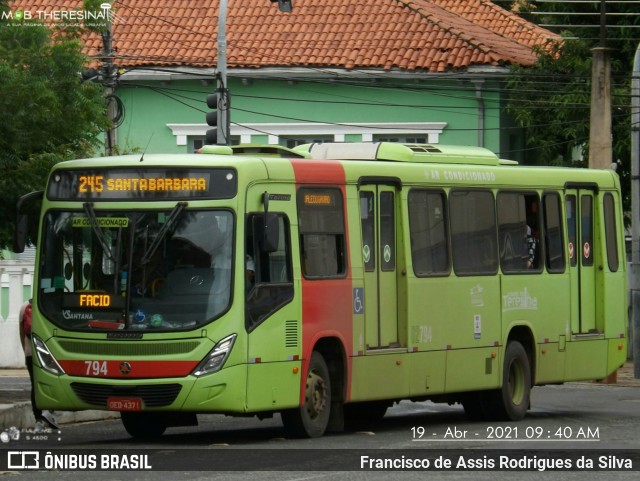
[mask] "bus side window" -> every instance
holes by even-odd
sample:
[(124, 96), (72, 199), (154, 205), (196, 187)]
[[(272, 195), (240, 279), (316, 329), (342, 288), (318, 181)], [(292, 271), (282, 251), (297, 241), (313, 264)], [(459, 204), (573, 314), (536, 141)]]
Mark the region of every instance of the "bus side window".
[[(263, 321), (293, 299), (293, 292), (290, 235), (289, 223), (287, 217), (283, 214), (277, 214), (278, 236), (278, 245), (276, 251), (266, 250), (263, 245), (264, 231), (264, 213), (249, 214), (247, 225), (245, 261), (245, 286), (247, 311), (246, 320), (246, 326), (248, 330), (252, 330)], [(247, 271), (250, 267), (254, 269), (250, 276)]]
[[(548, 273), (564, 273), (565, 267), (564, 246), (562, 220), (562, 213), (560, 196), (556, 193), (544, 193), (543, 200), (544, 232), (546, 265)], [(571, 236), (571, 229), (569, 229), (570, 234)]]
[(416, 276), (421, 277), (447, 275), (450, 271), (449, 238), (446, 219), (446, 200), (444, 192), (434, 190), (412, 189), (409, 193), (409, 218), (413, 268)]
[(612, 194), (606, 192), (603, 202), (603, 211), (605, 231), (606, 247), (608, 265), (611, 272), (616, 272), (619, 267), (618, 244), (616, 222), (615, 200)]
[(299, 189), (297, 197), (298, 211), (298, 220), (300, 235), (300, 249), (302, 270), (305, 277), (310, 278), (330, 278), (343, 277), (346, 273), (346, 261), (345, 228), (342, 192), (336, 188), (326, 188), (306, 187)]
[(449, 197), (453, 262), (454, 270), (457, 275), (493, 275), (497, 273), (498, 265), (497, 228), (495, 210), (495, 203), (492, 192), (487, 190), (453, 190)]
[(498, 230), (500, 259), (503, 272), (508, 273), (528, 273), (541, 272), (541, 244), (539, 240), (540, 223), (538, 212), (538, 196), (534, 193), (507, 192), (501, 191), (497, 197)]

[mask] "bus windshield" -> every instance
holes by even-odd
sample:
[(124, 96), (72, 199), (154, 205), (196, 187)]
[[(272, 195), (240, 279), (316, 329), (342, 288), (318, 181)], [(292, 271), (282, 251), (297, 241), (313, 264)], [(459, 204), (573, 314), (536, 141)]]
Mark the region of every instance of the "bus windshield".
[(173, 209), (149, 211), (95, 211), (91, 203), (85, 203), (81, 211), (50, 211), (45, 216), (40, 260), (39, 299), (43, 314), (55, 324), (65, 329), (76, 330), (94, 329), (171, 330), (192, 329), (215, 319), (228, 309), (231, 296), (234, 216), (228, 210), (188, 210), (185, 203), (177, 203)]

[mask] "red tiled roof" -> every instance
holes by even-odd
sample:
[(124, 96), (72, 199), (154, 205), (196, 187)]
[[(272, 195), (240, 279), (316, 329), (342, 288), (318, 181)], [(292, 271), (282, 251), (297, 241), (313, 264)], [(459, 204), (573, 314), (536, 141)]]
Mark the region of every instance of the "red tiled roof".
[[(293, 0), (293, 13), (280, 13), (276, 5), (268, 0), (229, 0), (227, 24), (227, 63), (229, 68), (304, 67), (358, 69), (392, 69), (443, 72), (480, 65), (532, 64), (536, 59), (531, 47), (544, 44), (551, 33), (485, 0)], [(150, 66), (173, 66), (216, 67), (218, 2), (208, 2), (212, 6), (204, 6), (202, 0), (116, 0), (114, 4), (113, 43), (116, 53), (115, 65), (119, 67)], [(10, 3), (12, 10), (46, 11), (81, 8), (82, 0), (18, 0)], [(96, 33), (85, 36), (86, 52), (96, 58), (102, 51), (102, 40)]]

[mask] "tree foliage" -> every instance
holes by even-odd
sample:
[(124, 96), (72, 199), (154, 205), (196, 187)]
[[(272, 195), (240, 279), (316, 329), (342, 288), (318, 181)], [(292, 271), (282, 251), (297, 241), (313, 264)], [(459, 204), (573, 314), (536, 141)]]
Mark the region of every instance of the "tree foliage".
[[(613, 161), (619, 163), (625, 204), (629, 205), (630, 182), (630, 84), (634, 56), (637, 45), (640, 20), (636, 5), (621, 2), (606, 4), (607, 15), (604, 39), (599, 28), (601, 19), (599, 3), (572, 2), (536, 2), (529, 0), (519, 0), (511, 3), (510, 8), (531, 22), (558, 27), (545, 27), (562, 36), (564, 40), (548, 49), (540, 49), (537, 63), (532, 68), (512, 67), (513, 76), (507, 85), (511, 93), (507, 108), (509, 112), (524, 129), (531, 163), (585, 166), (588, 158), (592, 61), (592, 49), (601, 45), (602, 39), (610, 50), (611, 60)], [(576, 153), (584, 160), (576, 161)]]
[[(60, 161), (93, 155), (101, 139), (100, 133), (107, 127), (103, 94), (100, 86), (89, 82), (82, 83), (80, 74), (88, 63), (77, 36), (42, 25), (26, 25), (24, 20), (8, 18), (0, 21), (0, 118), (3, 126), (0, 130), (0, 203), (6, 207), (0, 211), (0, 248), (10, 247), (15, 221), (15, 206), (18, 198), (27, 192), (43, 189), (51, 166)], [(6, 2), (0, 2), (0, 11), (7, 11)]]

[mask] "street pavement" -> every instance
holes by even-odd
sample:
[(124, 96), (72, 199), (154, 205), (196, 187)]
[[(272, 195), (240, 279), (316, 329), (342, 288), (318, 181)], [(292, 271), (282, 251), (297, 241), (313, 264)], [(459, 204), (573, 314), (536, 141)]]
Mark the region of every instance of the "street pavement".
[[(30, 384), (27, 369), (0, 369), (0, 432), (13, 426), (19, 429), (33, 428), (35, 421), (32, 414), (30, 402)], [(56, 420), (59, 425), (82, 422), (118, 418), (120, 413), (96, 410), (92, 411), (69, 412), (69, 411), (55, 413)], [(604, 387), (609, 386), (640, 387), (640, 379), (634, 378), (634, 367), (632, 361), (628, 361), (617, 373), (605, 380), (596, 382)]]

